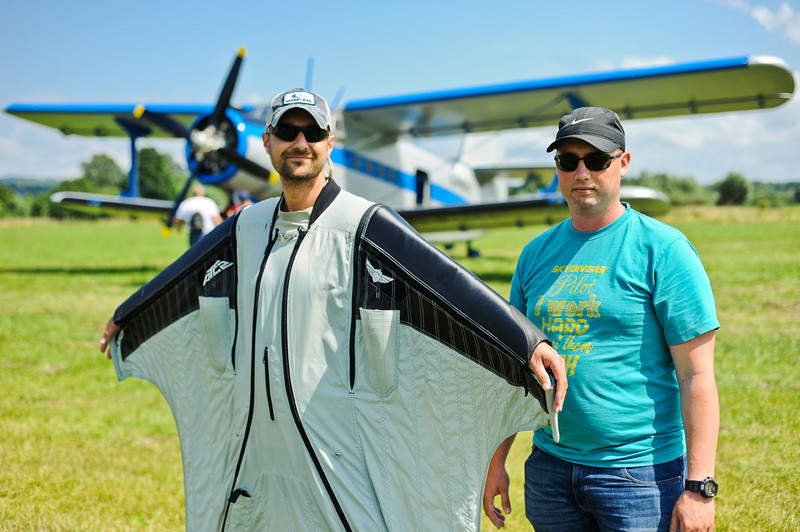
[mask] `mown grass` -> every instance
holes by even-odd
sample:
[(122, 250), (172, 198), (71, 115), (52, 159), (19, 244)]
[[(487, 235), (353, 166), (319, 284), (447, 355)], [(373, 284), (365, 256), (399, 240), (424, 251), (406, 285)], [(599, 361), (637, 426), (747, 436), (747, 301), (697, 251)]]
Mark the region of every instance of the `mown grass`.
[[(0, 443), (0, 530), (183, 530), (183, 488), (179, 445), (172, 415), (155, 386), (133, 379), (118, 384), (111, 364), (98, 352), (98, 342), (106, 320), (121, 301), (178, 256), (186, 247), (185, 233), (164, 241), (156, 224), (140, 222), (62, 223), (5, 221), (0, 226)], [(682, 230), (699, 250), (714, 287), (722, 329), (718, 332), (716, 366), (722, 409), (722, 422), (716, 475), (722, 487), (717, 504), (717, 530), (800, 530), (800, 424), (796, 421), (800, 391), (800, 209), (676, 209), (664, 220)], [(473, 243), (482, 253), (481, 259), (464, 259), (463, 247), (456, 246), (451, 254), (506, 297), (514, 264), (522, 245), (545, 228), (537, 227), (493, 232)], [(530, 446), (530, 433), (519, 435), (509, 459), (514, 513), (507, 520), (506, 531), (531, 530), (525, 519), (522, 492), (522, 465)], [(494, 529), (484, 518), (484, 530)]]

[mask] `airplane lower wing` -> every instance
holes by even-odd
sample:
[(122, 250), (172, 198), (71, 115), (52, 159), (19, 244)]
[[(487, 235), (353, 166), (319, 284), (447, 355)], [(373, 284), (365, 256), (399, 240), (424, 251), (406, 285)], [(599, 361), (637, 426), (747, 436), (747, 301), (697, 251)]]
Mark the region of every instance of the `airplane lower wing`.
[[(567, 218), (569, 214), (567, 206), (560, 194), (556, 193), (515, 198), (500, 202), (475, 204), (466, 204), (458, 206), (438, 207), (398, 211), (416, 230), (424, 234), (451, 231), (472, 231), (480, 229), (494, 229), (504, 227), (519, 227), (544, 224), (551, 225)], [(639, 212), (655, 217), (665, 214), (669, 208), (669, 200), (662, 192), (645, 187), (623, 186), (620, 191), (622, 201), (626, 202)]]
[(83, 212), (117, 214), (123, 213), (164, 218), (172, 211), (173, 201), (134, 197), (119, 196), (77, 192), (56, 192), (49, 197), (51, 202)]
[[(442, 207), (424, 207), (397, 211), (413, 228), (438, 242), (455, 242), (471, 240), (480, 236), (477, 231), (507, 227), (519, 227), (542, 224), (551, 225), (569, 216), (567, 206), (560, 194), (556, 192), (547, 194), (524, 196), (499, 202), (467, 204)], [(172, 211), (173, 201), (75, 192), (58, 192), (50, 196), (52, 202), (87, 212), (128, 213), (138, 215), (165, 217)], [(653, 217), (665, 214), (669, 208), (669, 200), (662, 192), (644, 187), (622, 186), (620, 190), (622, 199), (638, 211)]]

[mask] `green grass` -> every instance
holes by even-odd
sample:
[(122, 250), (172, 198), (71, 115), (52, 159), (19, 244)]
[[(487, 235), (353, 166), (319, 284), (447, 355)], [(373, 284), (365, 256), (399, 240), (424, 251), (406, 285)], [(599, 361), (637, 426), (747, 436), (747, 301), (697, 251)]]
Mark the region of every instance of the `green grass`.
[[(0, 439), (0, 530), (183, 530), (183, 488), (179, 445), (172, 415), (156, 387), (133, 378), (118, 384), (111, 363), (99, 353), (98, 343), (106, 321), (117, 305), (186, 249), (185, 232), (164, 241), (156, 224), (124, 222), (66, 223), (5, 221), (0, 224)], [(718, 332), (716, 366), (722, 412), (717, 474), (721, 489), (717, 504), (717, 530), (800, 530), (800, 424), (796, 421), (800, 392), (800, 208), (767, 209), (676, 209), (665, 221), (681, 229), (697, 247), (714, 287), (722, 329)], [(473, 243), (484, 255), (479, 259), (465, 259), (463, 246), (455, 246), (452, 255), (507, 297), (514, 264), (522, 245), (545, 228), (537, 227), (493, 232)], [(521, 467), (530, 447), (530, 433), (519, 435), (508, 462), (512, 476), (512, 512), (505, 530), (531, 530), (524, 516)], [(494, 529), (484, 518), (484, 530)]]

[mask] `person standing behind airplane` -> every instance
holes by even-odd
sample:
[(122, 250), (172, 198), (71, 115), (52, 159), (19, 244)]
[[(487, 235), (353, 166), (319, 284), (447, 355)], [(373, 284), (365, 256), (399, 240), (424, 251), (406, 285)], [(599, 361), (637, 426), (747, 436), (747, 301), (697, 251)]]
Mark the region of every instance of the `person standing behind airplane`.
[(231, 194), (230, 202), (229, 203), (225, 210), (225, 218), (230, 217), (238, 211), (245, 207), (253, 204), (252, 198), (248, 192), (244, 190), (240, 190)]
[(208, 233), (216, 227), (222, 220), (219, 208), (214, 201), (206, 196), (205, 189), (202, 184), (195, 184), (192, 189), (192, 197), (186, 199), (180, 203), (175, 215), (173, 223), (179, 225), (183, 223), (187, 226), (189, 232), (190, 246), (195, 244), (202, 236)]
[[(716, 330), (719, 326), (709, 280), (695, 249), (680, 231), (640, 214), (620, 201), (620, 182), (629, 170), (631, 154), (625, 151), (625, 135), (617, 114), (605, 108), (579, 108), (561, 118), (557, 135), (546, 151), (558, 151), (555, 157), (559, 187), (569, 207), (571, 217), (533, 240), (523, 249), (512, 279), (510, 302), (554, 340), (554, 346), (566, 360), (570, 393), (560, 420), (560, 443), (554, 443), (549, 427), (535, 431), (533, 450), (525, 465), (525, 512), (537, 532), (573, 530), (712, 530), (717, 486), (713, 478), (719, 423), (719, 405), (713, 365)], [(484, 493), (484, 512), (498, 528), (503, 526), (505, 516), (493, 503), (499, 493), (505, 513), (510, 511), (505, 460), (514, 436), (499, 447), (491, 463)]]

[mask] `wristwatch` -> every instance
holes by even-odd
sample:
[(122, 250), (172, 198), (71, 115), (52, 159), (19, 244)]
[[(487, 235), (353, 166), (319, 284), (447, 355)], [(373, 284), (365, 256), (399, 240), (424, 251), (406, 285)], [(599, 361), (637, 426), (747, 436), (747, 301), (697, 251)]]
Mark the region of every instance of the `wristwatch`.
[(712, 498), (716, 496), (718, 492), (718, 483), (710, 476), (701, 481), (691, 480), (685, 480), (685, 490), (698, 493), (705, 498)]

